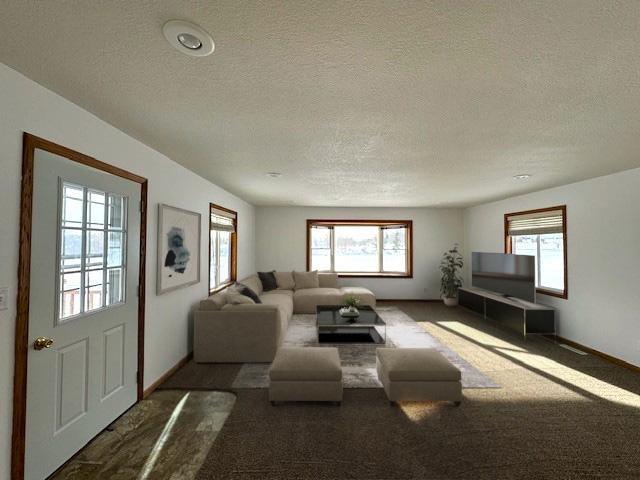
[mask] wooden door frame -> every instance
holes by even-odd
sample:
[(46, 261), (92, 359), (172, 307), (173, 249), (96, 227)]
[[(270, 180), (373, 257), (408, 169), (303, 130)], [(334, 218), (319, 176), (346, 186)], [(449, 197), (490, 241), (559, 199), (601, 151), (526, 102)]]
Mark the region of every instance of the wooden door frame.
[(147, 213), (147, 201), (148, 179), (44, 139), (25, 132), (23, 136), (23, 148), (20, 215), (17, 311), (15, 333), (15, 349), (11, 470), (11, 479), (16, 480), (24, 479), (26, 444), (26, 416), (27, 372), (29, 303), (30, 293), (30, 278), (34, 160), (35, 149), (40, 149), (66, 158), (70, 160), (137, 183), (141, 185), (140, 251), (139, 273), (137, 379), (137, 402), (143, 398), (145, 296), (145, 285)]

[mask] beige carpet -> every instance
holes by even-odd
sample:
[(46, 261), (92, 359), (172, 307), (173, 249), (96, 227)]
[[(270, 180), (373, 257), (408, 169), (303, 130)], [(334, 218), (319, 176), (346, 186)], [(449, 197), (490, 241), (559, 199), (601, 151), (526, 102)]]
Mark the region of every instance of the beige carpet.
[(381, 389), (347, 389), (342, 407), (302, 404), (269, 406), (265, 389), (239, 390), (235, 407), (209, 452), (198, 475), (200, 479), (478, 479), (544, 478), (555, 479), (583, 478), (638, 479), (640, 470), (640, 375), (589, 356), (577, 355), (543, 339), (525, 341), (514, 335), (493, 328), (473, 314), (461, 309), (448, 309), (438, 304), (395, 304), (421, 323), (428, 332), (501, 385), (502, 389), (470, 389), (464, 391), (465, 399), (459, 409), (446, 404), (404, 404), (397, 408), (389, 407)]

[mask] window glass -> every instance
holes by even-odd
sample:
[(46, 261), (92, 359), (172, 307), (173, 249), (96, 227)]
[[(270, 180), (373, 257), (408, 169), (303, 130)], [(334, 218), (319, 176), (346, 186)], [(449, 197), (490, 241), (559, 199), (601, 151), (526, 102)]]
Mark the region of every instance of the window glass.
[(126, 206), (126, 197), (64, 182), (61, 189), (61, 204), (59, 246), (59, 293), (58, 322), (80, 314), (124, 302), (125, 280)]
[(218, 280), (218, 271), (219, 273), (218, 264), (219, 257), (218, 252), (218, 231), (212, 230), (210, 232), (210, 290), (211, 290), (217, 287), (219, 283)]
[(554, 233), (552, 234), (530, 235), (512, 236), (512, 253), (517, 254), (534, 256), (536, 265), (536, 287), (549, 289), (563, 291), (565, 287), (564, 282), (564, 248), (563, 235)]
[(311, 228), (311, 262), (313, 266), (312, 270), (329, 271), (331, 270), (331, 240), (332, 230), (329, 228)]
[(220, 260), (219, 283), (226, 283), (230, 281), (231, 265), (231, 232), (222, 231), (218, 233), (219, 252)]
[(353, 225), (346, 222), (316, 220), (307, 222), (309, 231), (308, 263), (311, 270), (327, 271), (362, 276), (388, 275), (393, 276), (406, 276), (410, 274), (411, 265), (410, 238), (411, 221), (397, 221), (397, 225), (389, 222), (354, 221)]
[(558, 290), (564, 290), (564, 259), (563, 234), (543, 234), (539, 236), (540, 252), (540, 287)]
[(335, 244), (335, 270), (341, 272), (376, 272), (380, 271), (378, 251), (378, 237), (379, 227), (371, 226), (334, 226)]
[(382, 230), (383, 234), (383, 270), (386, 272), (404, 272), (406, 269), (406, 228), (385, 228)]
[(536, 257), (535, 261), (536, 265), (536, 269), (535, 280), (536, 286), (539, 286), (538, 271), (537, 248), (538, 242), (537, 235), (523, 235), (521, 236), (516, 236), (512, 237), (512, 253), (520, 255), (527, 255)]
[(228, 217), (226, 210), (212, 204), (210, 206), (210, 230), (209, 289), (211, 291), (235, 281), (235, 273), (233, 267), (235, 261), (234, 257), (236, 253), (235, 249), (236, 235), (235, 231), (236, 227), (237, 215), (235, 212), (228, 211)]

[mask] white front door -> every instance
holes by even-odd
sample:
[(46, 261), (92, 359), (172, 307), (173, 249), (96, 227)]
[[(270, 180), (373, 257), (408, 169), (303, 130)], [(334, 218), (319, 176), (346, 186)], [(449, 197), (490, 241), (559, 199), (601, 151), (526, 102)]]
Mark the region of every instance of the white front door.
[(29, 318), (25, 478), (42, 480), (53, 472), (137, 400), (137, 361), (140, 204), (140, 185), (135, 183), (36, 148), (34, 158), (34, 173)]

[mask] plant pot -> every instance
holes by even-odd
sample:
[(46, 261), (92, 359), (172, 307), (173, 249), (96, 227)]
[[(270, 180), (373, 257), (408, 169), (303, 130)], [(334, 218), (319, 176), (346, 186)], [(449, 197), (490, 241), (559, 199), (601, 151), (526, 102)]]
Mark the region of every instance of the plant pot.
[(357, 308), (355, 306), (351, 306), (349, 307), (344, 307), (340, 309), (340, 312), (341, 316), (348, 318), (354, 318), (359, 316), (359, 312)]
[(456, 297), (443, 297), (443, 301), (445, 305), (450, 307), (459, 305), (458, 304), (458, 298)]

